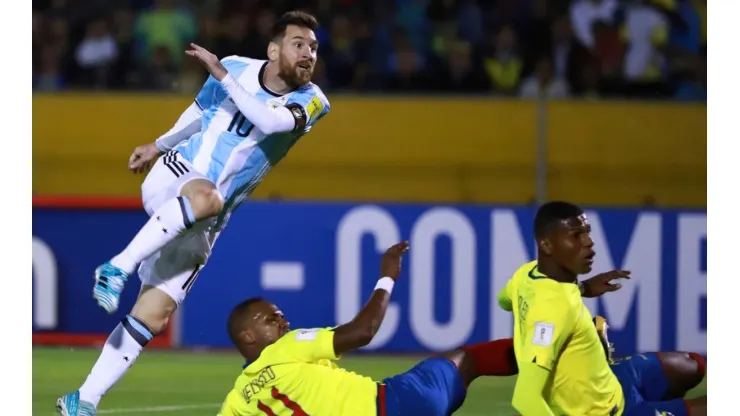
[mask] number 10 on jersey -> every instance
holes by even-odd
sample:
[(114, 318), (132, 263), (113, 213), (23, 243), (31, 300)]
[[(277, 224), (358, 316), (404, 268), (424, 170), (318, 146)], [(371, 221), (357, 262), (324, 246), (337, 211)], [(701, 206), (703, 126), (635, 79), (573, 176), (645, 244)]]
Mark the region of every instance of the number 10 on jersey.
[(247, 137), (251, 132), (254, 127), (246, 118), (241, 112), (236, 112), (231, 122), (226, 130), (240, 137)]

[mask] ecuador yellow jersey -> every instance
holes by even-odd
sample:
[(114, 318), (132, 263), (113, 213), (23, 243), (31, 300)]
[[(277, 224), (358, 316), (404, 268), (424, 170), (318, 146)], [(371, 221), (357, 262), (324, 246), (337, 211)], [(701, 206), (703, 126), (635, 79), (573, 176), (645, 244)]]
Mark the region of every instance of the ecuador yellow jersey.
[(583, 303), (579, 288), (576, 284), (558, 282), (539, 273), (537, 269), (537, 262), (533, 261), (520, 267), (509, 281), (500, 296), (511, 301), (514, 318), (514, 345), (517, 362), (521, 365), (533, 362), (550, 371), (550, 378), (543, 392), (543, 398), (556, 415), (596, 416), (621, 415), (624, 408), (624, 397), (620, 383), (612, 372), (605, 357), (601, 342), (592, 322), (592, 315)]
[(248, 365), (238, 377), (233, 388), (227, 396), (218, 415), (223, 416), (243, 416), (248, 415), (279, 416), (331, 415), (336, 416), (376, 416), (377, 383), (371, 379), (339, 368), (334, 361), (339, 358), (335, 355), (333, 344), (334, 332), (330, 329), (301, 329), (291, 331), (263, 350), (259, 358)]

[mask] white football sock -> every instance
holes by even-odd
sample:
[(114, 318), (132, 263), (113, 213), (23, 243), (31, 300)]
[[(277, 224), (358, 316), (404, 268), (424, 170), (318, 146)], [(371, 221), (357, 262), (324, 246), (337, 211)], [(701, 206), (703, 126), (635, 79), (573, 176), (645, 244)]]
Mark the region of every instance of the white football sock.
[(113, 385), (119, 381), (136, 360), (143, 348), (153, 336), (150, 330), (140, 321), (128, 314), (109, 336), (98, 359), (83, 385), (79, 388), (80, 400), (91, 403), (97, 407), (101, 399)]
[(138, 264), (159, 250), (179, 235), (182, 231), (191, 226), (195, 221), (194, 215), (188, 199), (181, 196), (170, 200), (165, 203), (156, 211), (124, 250), (110, 261), (112, 265), (132, 274), (135, 270)]

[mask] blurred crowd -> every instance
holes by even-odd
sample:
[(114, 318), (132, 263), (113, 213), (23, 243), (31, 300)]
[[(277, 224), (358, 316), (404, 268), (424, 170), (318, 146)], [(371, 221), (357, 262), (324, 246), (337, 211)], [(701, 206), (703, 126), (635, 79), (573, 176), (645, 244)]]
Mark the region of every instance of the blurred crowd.
[(693, 100), (706, 100), (706, 0), (282, 0), (33, 0), (33, 87), (35, 91), (94, 89), (135, 90), (196, 93), (207, 75), (196, 61), (185, 56), (184, 51), (193, 40), (221, 57), (235, 54), (264, 60), (272, 22), (285, 10), (299, 9), (314, 13), (322, 26), (316, 33), (321, 45), (314, 80), (325, 91), (423, 93), (455, 93), (531, 97), (618, 97)]

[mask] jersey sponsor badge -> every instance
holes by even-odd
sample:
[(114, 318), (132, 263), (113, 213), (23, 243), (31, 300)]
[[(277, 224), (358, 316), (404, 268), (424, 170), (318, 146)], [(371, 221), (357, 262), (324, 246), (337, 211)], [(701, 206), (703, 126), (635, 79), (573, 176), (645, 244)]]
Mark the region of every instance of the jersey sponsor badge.
[(307, 106), (307, 110), (309, 117), (309, 119), (313, 120), (320, 114), (324, 107), (323, 104), (318, 96), (314, 96)]
[(296, 332), (295, 339), (297, 341), (313, 341), (316, 339), (319, 329), (301, 329)]
[(541, 322), (535, 322), (534, 334), (532, 342), (535, 345), (543, 346), (547, 347), (551, 345), (554, 332), (554, 325), (549, 323)]

